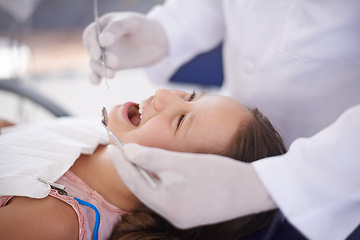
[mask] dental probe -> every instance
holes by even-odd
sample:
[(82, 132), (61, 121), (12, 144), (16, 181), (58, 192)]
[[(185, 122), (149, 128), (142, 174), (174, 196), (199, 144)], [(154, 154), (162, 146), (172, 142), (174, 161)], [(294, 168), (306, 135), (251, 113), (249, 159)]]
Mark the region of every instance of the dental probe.
[[(94, 10), (93, 8), (94, 14), (94, 16), (97, 29), (97, 34), (98, 40), (99, 42), (99, 36), (101, 32), (101, 28), (99, 19), (98, 14), (98, 7), (97, 0), (93, 0)], [(105, 49), (99, 45), (101, 50), (101, 55), (100, 59), (102, 64), (103, 70), (103, 72), (105, 76), (105, 80), (107, 88), (109, 89), (107, 74), (106, 69), (106, 60)]]
[[(122, 150), (122, 146), (124, 145), (121, 141), (107, 126), (108, 124), (107, 111), (105, 107), (103, 107), (102, 112), (102, 125), (104, 126), (112, 140), (113, 140), (118, 148)], [(153, 177), (153, 175), (144, 169), (134, 163), (131, 162), (133, 166), (135, 166), (140, 173), (152, 188), (157, 188), (158, 186), (158, 181), (157, 179)]]

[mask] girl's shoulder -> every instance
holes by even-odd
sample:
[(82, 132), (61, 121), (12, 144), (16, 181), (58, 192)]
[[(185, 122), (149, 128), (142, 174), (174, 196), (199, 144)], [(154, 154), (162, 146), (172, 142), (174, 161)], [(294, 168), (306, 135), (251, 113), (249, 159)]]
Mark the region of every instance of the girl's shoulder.
[(61, 201), (50, 196), (42, 199), (37, 199), (25, 197), (15, 197), (5, 206), (0, 208), (0, 239), (78, 239), (78, 221), (76, 213), (71, 206)]

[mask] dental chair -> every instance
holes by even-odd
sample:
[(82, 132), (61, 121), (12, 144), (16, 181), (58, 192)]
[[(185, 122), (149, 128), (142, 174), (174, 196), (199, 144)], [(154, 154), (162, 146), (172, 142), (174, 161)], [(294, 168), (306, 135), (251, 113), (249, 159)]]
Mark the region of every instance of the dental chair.
[[(179, 68), (177, 72), (171, 77), (170, 82), (179, 83), (187, 83), (198, 84), (207, 87), (221, 87), (223, 80), (222, 51), (222, 43), (210, 51), (200, 54)], [(250, 235), (237, 240), (306, 240), (307, 238), (300, 233), (285, 217), (280, 210), (278, 210), (272, 222), (269, 226)], [(345, 239), (348, 240), (360, 240), (360, 225)]]
[(38, 93), (38, 92), (31, 88), (26, 86), (20, 82), (12, 79), (0, 79), (0, 90), (13, 93), (21, 97), (25, 98), (42, 107), (56, 117), (70, 116), (70, 114), (65, 110), (55, 103), (49, 99)]
[[(23, 39), (26, 33), (28, 34), (30, 29), (32, 29), (28, 21), (32, 16), (41, 0), (33, 0), (29, 1), (17, 0), (10, 1), (0, 0), (0, 14), (3, 14), (2, 18), (5, 22), (9, 22), (4, 29), (1, 29), (5, 37), (0, 37), (8, 41), (2, 41), (0, 47), (9, 49), (13, 54), (15, 53), (19, 55), (21, 51), (19, 49), (23, 43)], [(27, 99), (46, 110), (56, 117), (69, 116), (70, 114), (55, 103), (37, 92), (36, 90), (24, 84), (23, 78), (18, 76), (15, 74), (0, 77), (0, 95), (2, 91), (4, 92), (11, 93), (16, 95), (20, 98)], [(13, 56), (9, 56), (11, 61)], [(0, 104), (6, 104), (5, 102)]]

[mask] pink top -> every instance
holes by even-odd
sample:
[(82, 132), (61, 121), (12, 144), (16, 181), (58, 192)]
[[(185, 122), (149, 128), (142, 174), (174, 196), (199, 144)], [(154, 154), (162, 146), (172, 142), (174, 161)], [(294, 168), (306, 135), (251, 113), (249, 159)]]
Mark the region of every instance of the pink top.
[[(66, 191), (69, 196), (61, 195), (55, 190), (51, 190), (50, 195), (65, 202), (71, 206), (77, 214), (79, 223), (79, 240), (88, 239), (92, 239), (95, 221), (95, 215), (94, 210), (86, 206), (80, 204), (72, 197), (75, 197), (88, 202), (96, 206), (99, 211), (100, 215), (99, 239), (108, 239), (115, 225), (121, 221), (121, 216), (128, 213), (123, 211), (105, 200), (101, 195), (91, 188), (82, 180), (69, 170), (56, 182), (66, 186)], [(4, 206), (12, 198), (7, 196), (5, 197), (0, 197), (0, 206)]]

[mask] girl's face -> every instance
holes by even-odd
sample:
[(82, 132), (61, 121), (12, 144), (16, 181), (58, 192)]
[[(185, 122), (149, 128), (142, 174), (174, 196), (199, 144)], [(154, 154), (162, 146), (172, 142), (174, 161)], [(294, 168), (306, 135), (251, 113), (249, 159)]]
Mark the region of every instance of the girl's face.
[(240, 121), (250, 118), (250, 112), (246, 107), (229, 97), (210, 95), (204, 93), (190, 94), (185, 92), (173, 90), (160, 89), (156, 91), (155, 95), (150, 97), (140, 105), (141, 119), (139, 112), (139, 105), (134, 103), (127, 103), (116, 106), (110, 111), (108, 127), (125, 143), (135, 143), (146, 146), (161, 148), (174, 151), (187, 152), (220, 153), (225, 151), (237, 129)]

